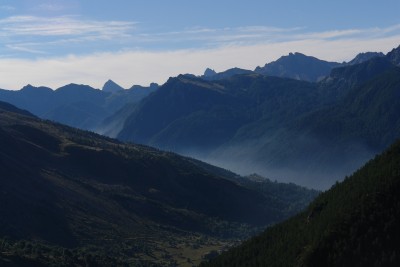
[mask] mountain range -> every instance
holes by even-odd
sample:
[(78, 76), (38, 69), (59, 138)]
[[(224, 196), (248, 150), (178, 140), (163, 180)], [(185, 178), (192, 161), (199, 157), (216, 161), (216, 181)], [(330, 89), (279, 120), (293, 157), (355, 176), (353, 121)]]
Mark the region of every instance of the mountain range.
[[(400, 94), (400, 46), (387, 54), (364, 52), (348, 63), (327, 62), (298, 53), (290, 54), (253, 71), (235, 68), (219, 73), (209, 69), (200, 77), (188, 74), (171, 77), (164, 85), (153, 84), (149, 87), (135, 86), (127, 90), (109, 80), (101, 91), (85, 85), (70, 84), (54, 90), (46, 87), (27, 86), (18, 91), (0, 90), (0, 99), (10, 103), (0, 101), (0, 266), (9, 266), (205, 266), (398, 266), (400, 261), (399, 238), (400, 142), (399, 98)], [(278, 179), (317, 188), (330, 189), (323, 193), (293, 184), (279, 183)], [(240, 244), (243, 239), (256, 236)], [(107, 134), (118, 139), (97, 134)]]
[(144, 146), (123, 143), (100, 135), (40, 119), (7, 103), (0, 102), (0, 213), (0, 237), (1, 243), (0, 266), (83, 266), (88, 257), (95, 266), (105, 266), (136, 262), (139, 266), (147, 264), (174, 266), (183, 256), (177, 256), (174, 248), (182, 246), (192, 247), (184, 256), (184, 260), (200, 260), (202, 254), (216, 247), (221, 247), (249, 236), (266, 226), (282, 220), (296, 213), (319, 193), (293, 185), (276, 183), (260, 178), (246, 178), (196, 160)]
[(353, 65), (362, 63), (376, 57), (383, 57), (384, 53), (370, 52), (359, 53), (355, 58), (348, 62), (339, 63), (337, 62), (330, 62), (323, 60), (297, 52), (293, 53), (289, 53), (289, 55), (281, 57), (275, 61), (268, 63), (261, 67), (259, 66), (254, 69), (254, 71), (244, 69), (234, 68), (218, 73), (208, 67), (201, 78), (207, 80), (217, 80), (229, 78), (235, 75), (255, 73), (270, 76), (300, 80), (311, 82), (317, 82), (329, 76), (331, 71), (335, 68), (345, 66)]
[[(102, 91), (85, 86), (71, 84), (53, 91), (47, 88), (35, 88), (29, 86), (19, 91), (0, 91), (0, 100), (7, 101), (40, 117), (83, 129), (90, 130), (126, 141), (148, 145), (190, 156), (226, 168), (244, 175), (256, 172), (266, 177), (320, 189), (327, 189), (337, 180), (353, 171), (393, 142), (398, 135), (395, 100), (397, 84), (396, 72), (399, 61), (399, 47), (386, 55), (371, 52), (361, 53), (347, 63), (328, 62), (298, 53), (292, 53), (253, 71), (235, 68), (219, 73), (207, 68), (204, 76), (182, 75), (171, 78), (161, 86), (153, 84), (148, 88), (134, 87), (129, 90), (122, 90), (111, 81), (107, 82)], [(372, 126), (379, 120), (379, 128), (392, 134), (371, 133)], [(381, 89), (381, 79), (390, 80), (390, 84)], [(367, 100), (375, 93), (380, 94), (376, 101)], [(391, 105), (389, 110), (383, 109), (384, 105)], [(376, 107), (368, 106), (375, 103)]]
[[(398, 83), (396, 62), (390, 59), (391, 55), (396, 53), (396, 49), (384, 57), (376, 54), (359, 55), (356, 60), (367, 59), (362, 63), (338, 67), (333, 69), (328, 77), (316, 83), (251, 73), (232, 76), (224, 79), (206, 80), (196, 77), (183, 75), (170, 79), (154, 94), (144, 99), (126, 119), (124, 127), (117, 136), (121, 139), (150, 145), (198, 158), (240, 173), (258, 172), (268, 177), (274, 177), (308, 186), (326, 189), (338, 179), (352, 172), (373, 156), (385, 148), (399, 136), (394, 120), (397, 113), (395, 99)], [(373, 138), (367, 123), (368, 119), (383, 124), (378, 129), (389, 131), (390, 135), (375, 134)], [(366, 90), (382, 92), (376, 102), (364, 100)], [(367, 105), (374, 103), (380, 107), (389, 104), (392, 109), (375, 108), (369, 113), (364, 113), (372, 108)], [(388, 85), (382, 88), (382, 80), (390, 81)], [(347, 117), (351, 109), (354, 117)]]
[(6, 90), (0, 90), (0, 100), (10, 103), (20, 108), (28, 110), (37, 116), (62, 123), (71, 126), (87, 130), (97, 131), (102, 121), (122, 108), (127, 104), (133, 104), (138, 102), (142, 99), (156, 90), (159, 86), (153, 82), (150, 87), (134, 86), (126, 90), (110, 80), (104, 84), (103, 90), (95, 89), (87, 85), (69, 84), (54, 90), (47, 87), (36, 87), (28, 85), (18, 91)]
[(317, 58), (309, 56), (299, 53), (291, 53), (287, 56), (283, 56), (276, 61), (269, 63), (262, 67), (256, 67), (255, 72), (260, 74), (272, 76), (283, 77), (312, 82), (316, 82), (324, 78), (329, 75), (330, 71), (334, 68), (340, 66), (341, 64), (334, 62), (329, 62), (317, 59)]

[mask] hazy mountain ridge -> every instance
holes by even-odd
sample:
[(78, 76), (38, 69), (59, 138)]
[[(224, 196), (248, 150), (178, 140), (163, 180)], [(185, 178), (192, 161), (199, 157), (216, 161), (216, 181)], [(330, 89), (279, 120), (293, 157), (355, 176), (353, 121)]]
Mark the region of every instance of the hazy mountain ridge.
[(384, 57), (385, 55), (381, 52), (366, 52), (362, 53), (359, 53), (355, 58), (350, 61), (344, 64), (347, 65), (353, 65), (362, 63), (376, 57)]
[[(400, 83), (399, 76), (399, 68), (392, 65), (385, 70), (388, 65), (384, 64), (385, 68), (363, 81), (358, 81), (340, 101), (333, 105), (303, 116), (279, 134), (271, 139), (263, 148), (258, 159), (260, 163), (266, 158), (271, 158), (275, 161), (270, 166), (281, 166), (282, 162), (288, 162), (283, 167), (301, 170), (305, 166), (311, 168), (310, 175), (319, 169), (327, 172), (320, 172), (320, 176), (336, 175), (336, 179), (358, 168), (364, 162), (382, 151), (400, 136), (397, 116), (399, 104), (397, 98)], [(371, 62), (365, 62), (365, 67), (370, 69)], [(343, 173), (337, 172), (342, 167)], [(304, 151), (307, 151), (307, 157), (304, 156)]]
[(20, 108), (26, 109), (38, 116), (42, 118), (52, 120), (75, 127), (88, 130), (96, 130), (103, 121), (105, 119), (124, 107), (127, 103), (136, 103), (154, 91), (158, 88), (158, 84), (153, 84), (149, 87), (142, 87), (134, 86), (130, 89), (126, 90), (119, 89), (112, 92), (98, 90), (86, 85), (68, 84), (55, 90), (45, 87), (34, 87), (29, 85), (17, 91), (4, 90), (0, 90), (0, 100), (10, 103)]
[(207, 68), (203, 76), (201, 76), (201, 78), (207, 80), (212, 81), (230, 78), (231, 77), (235, 75), (250, 74), (254, 73), (253, 71), (239, 68), (232, 68), (225, 71), (217, 73), (215, 71), (208, 69)]
[[(385, 129), (394, 133), (389, 137), (385, 137), (384, 145), (374, 146), (367, 140), (370, 134), (369, 125), (352, 122), (344, 115), (337, 119), (336, 112), (349, 113), (341, 110), (351, 109), (353, 105), (351, 95), (357, 94), (362, 95), (366, 84), (370, 84), (371, 90), (386, 91), (374, 101), (383, 102), (395, 97), (398, 82), (394, 74), (381, 78), (386, 73), (390, 73), (395, 67), (391, 61), (389, 53), (386, 57), (374, 56), (362, 63), (334, 68), (329, 76), (318, 83), (311, 83), (256, 74), (235, 75), (229, 78), (207, 82), (194, 77), (184, 76), (170, 79), (158, 92), (144, 100), (126, 121), (124, 128), (118, 138), (147, 144), (193, 156), (238, 172), (245, 173), (259, 172), (265, 176), (327, 189), (334, 181), (356, 169), (364, 162), (390, 144), (399, 134), (393, 121), (386, 121)], [(327, 138), (322, 131), (316, 131), (312, 125), (329, 124), (332, 133), (337, 133), (335, 124), (329, 121), (336, 122), (343, 121), (344, 125), (358, 125), (360, 133), (352, 138), (345, 137), (355, 134), (345, 127), (340, 132), (340, 138)], [(375, 120), (382, 121), (383, 116), (395, 116), (395, 111), (390, 111), (392, 115), (384, 115), (381, 108), (376, 110)], [(392, 85), (381, 88), (382, 79), (391, 79)], [(356, 113), (356, 120), (368, 120), (360, 113)], [(363, 100), (364, 106), (369, 103)], [(151, 125), (146, 121), (153, 121)]]
[(111, 80), (109, 80), (103, 85), (102, 90), (102, 91), (114, 93), (120, 91), (124, 90), (124, 88), (123, 88), (119, 85), (113, 81)]
[[(192, 78), (181, 76), (171, 79), (160, 88), (158, 92), (142, 101), (131, 117), (127, 119), (124, 130), (120, 133), (119, 138), (126, 140), (154, 145), (162, 148), (182, 152), (201, 149), (206, 150), (208, 146), (212, 150), (230, 140), (241, 127), (265, 117), (274, 120), (275, 115), (280, 114), (286, 118), (291, 117), (287, 113), (295, 113), (304, 110), (311, 110), (314, 106), (318, 106), (317, 96), (312, 98), (314, 85), (303, 82), (253, 74), (236, 76), (229, 79), (211, 82), (204, 81), (198, 78)], [(291, 98), (298, 100), (304, 100), (304, 102), (300, 101), (289, 111), (287, 104), (292, 105)], [(152, 125), (146, 122), (153, 121)]]
[[(384, 146), (371, 146), (369, 141), (364, 140), (369, 135), (366, 123), (358, 124), (360, 128), (359, 140), (349, 146), (345, 129), (340, 132), (341, 138), (325, 138), (322, 131), (316, 130), (311, 125), (320, 125), (321, 117), (328, 121), (346, 120), (345, 116), (337, 116), (333, 113), (348, 109), (351, 105), (349, 94), (362, 94), (363, 86), (370, 82), (378, 89), (380, 84), (371, 82), (382, 74), (392, 69), (396, 63), (398, 48), (393, 50), (383, 57), (378, 53), (361, 53), (347, 64), (333, 64), (298, 53), (283, 57), (279, 60), (265, 65), (301, 66), (310, 61), (310, 64), (323, 64), (330, 68), (335, 65), (328, 76), (317, 83), (258, 74), (251, 71), (234, 68), (219, 74), (211, 70), (207, 71), (208, 80), (190, 74), (171, 78), (161, 87), (152, 84), (149, 89), (155, 94), (143, 95), (139, 92), (150, 92), (135, 87), (131, 90), (121, 90), (112, 94), (81, 86), (82, 90), (93, 95), (65, 105), (60, 104), (49, 112), (36, 115), (134, 142), (149, 145), (195, 157), (244, 174), (256, 172), (270, 178), (321, 188), (327, 188), (336, 180), (352, 171), (373, 155), (380, 152)], [(42, 101), (36, 108), (44, 108), (54, 103), (42, 104), (48, 95), (56, 93), (47, 88), (27, 88), (18, 92), (0, 92), (0, 96), (6, 93), (13, 96), (24, 95), (23, 102), (17, 96), (12, 103), (20, 101), (21, 106), (32, 112), (32, 105), (36, 101), (26, 102), (28, 92), (35, 99), (36, 90)], [(389, 144), (398, 133), (394, 128), (392, 136), (382, 143)], [(396, 95), (391, 88), (386, 88), (389, 98)], [(335, 125), (325, 125), (336, 133)], [(345, 148), (348, 159), (340, 151)], [(352, 124), (345, 121), (343, 125)], [(208, 79), (215, 76), (219, 79)], [(379, 101), (386, 101), (381, 97)]]
[(317, 82), (329, 76), (331, 71), (335, 68), (358, 64), (365, 62), (376, 57), (384, 57), (385, 55), (380, 52), (368, 52), (360, 53), (353, 59), (348, 62), (339, 63), (326, 61), (310, 56), (305, 55), (301, 53), (296, 52), (294, 53), (289, 53), (289, 55), (281, 57), (275, 61), (268, 63), (261, 67), (259, 66), (253, 70), (255, 71), (238, 68), (232, 68), (222, 72), (217, 73), (213, 69), (207, 68), (202, 76), (199, 76), (206, 80), (218, 80), (230, 78), (235, 75), (248, 74), (254, 73), (259, 74), (284, 78), (288, 78), (312, 82)]
[(329, 75), (330, 71), (334, 68), (340, 66), (340, 64), (335, 62), (329, 62), (299, 53), (291, 53), (287, 56), (283, 56), (277, 60), (273, 62), (269, 63), (262, 67), (256, 67), (255, 72), (260, 74), (281, 77), (290, 78), (298, 80), (303, 80), (311, 82), (316, 82), (320, 80)]

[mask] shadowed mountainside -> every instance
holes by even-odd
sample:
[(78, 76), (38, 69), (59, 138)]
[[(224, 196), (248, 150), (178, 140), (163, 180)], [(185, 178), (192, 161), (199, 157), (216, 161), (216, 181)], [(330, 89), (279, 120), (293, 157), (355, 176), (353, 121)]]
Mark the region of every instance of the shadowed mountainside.
[[(318, 193), (287, 185), (288, 190), (299, 194), (297, 199), (288, 201), (283, 193), (268, 194), (265, 190), (255, 190), (236, 181), (237, 176), (214, 167), (173, 154), (142, 146), (122, 143), (112, 139), (39, 119), (6, 103), (0, 102), (0, 208), (0, 236), (8, 236), (3, 243), (10, 244), (24, 240), (56, 246), (51, 248), (33, 245), (42, 252), (38, 254), (33, 250), (24, 250), (27, 256), (15, 254), (20, 245), (9, 245), (6, 254), (25, 259), (33, 257), (39, 262), (64, 261), (57, 254), (63, 247), (73, 249), (72, 254), (79, 258), (91, 253), (101, 259), (107, 255), (117, 261), (157, 262), (162, 265), (175, 262), (169, 249), (182, 242), (191, 242), (202, 248), (211, 241), (195, 241), (212, 239), (215, 248), (220, 241), (242, 238), (254, 233), (255, 229), (281, 220), (296, 212)], [(155, 255), (153, 260), (145, 259), (148, 253)], [(301, 205), (293, 210), (293, 201)], [(64, 262), (75, 259), (67, 257)], [(169, 255), (166, 259), (160, 255)], [(77, 256), (78, 251), (83, 255)]]
[(254, 172), (283, 181), (289, 181), (316, 188), (328, 188), (337, 180), (361, 166), (364, 162), (380, 152), (400, 136), (397, 120), (397, 97), (399, 83), (395, 57), (398, 47), (386, 56), (370, 56), (363, 63), (334, 68), (329, 76), (318, 83), (314, 83), (253, 74), (236, 75), (222, 80), (206, 81), (199, 78), (183, 75), (171, 79), (154, 94), (141, 101), (129, 115), (125, 114), (126, 121), (117, 138), (154, 146), (192, 156), (242, 174), (248, 174)]

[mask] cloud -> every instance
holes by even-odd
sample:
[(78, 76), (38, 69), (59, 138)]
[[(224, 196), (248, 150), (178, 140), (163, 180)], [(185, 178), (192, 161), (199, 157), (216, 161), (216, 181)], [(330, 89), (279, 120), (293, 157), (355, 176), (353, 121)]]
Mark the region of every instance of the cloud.
[(3, 43), (3, 52), (0, 44), (0, 52), (5, 54), (12, 52), (25, 56), (29, 53), (35, 56), (41, 51), (45, 51), (50, 56), (60, 56), (70, 54), (83, 55), (98, 52), (113, 52), (136, 49), (150, 51), (180, 50), (191, 49), (201, 50), (208, 49), (216, 49), (229, 46), (248, 46), (307, 40), (321, 41), (345, 39), (363, 39), (384, 38), (400, 34), (400, 24), (385, 28), (351, 29), (336, 30), (317, 32), (310, 32), (304, 27), (284, 28), (261, 26), (215, 28), (204, 28), (198, 27), (185, 29), (181, 31), (161, 32), (149, 32), (142, 28), (143, 25), (132, 21), (106, 21), (90, 20), (77, 16), (42, 17), (32, 16), (13, 16), (0, 20), (0, 43)]
[(21, 44), (19, 45), (6, 45), (6, 47), (12, 50), (25, 52), (37, 54), (45, 54), (46, 52), (39, 50), (29, 49), (31, 48), (26, 47), (26, 44)]
[(88, 53), (92, 50), (102, 50), (111, 48), (115, 46), (115, 50), (120, 49), (119, 45), (125, 40), (130, 38), (135, 28), (136, 23), (129, 21), (105, 21), (89, 20), (76, 16), (63, 16), (50, 18), (33, 16), (11, 16), (11, 17), (0, 19), (0, 53), (4, 54), (12, 52), (19, 52), (19, 56), (26, 56), (26, 54), (38, 54), (39, 51), (45, 51), (49, 55), (58, 56), (63, 54), (78, 53)]
[(240, 43), (246, 43), (251, 44), (280, 39), (284, 35), (289, 36), (302, 28), (283, 28), (259, 26), (252, 26), (250, 27), (239, 27), (233, 28), (229, 27), (223, 28), (192, 28), (179, 31), (156, 33), (145, 33), (138, 36), (136, 41), (143, 43), (159, 43), (166, 44), (170, 43), (179, 44), (183, 44), (189, 48), (197, 47), (198, 48), (203, 47), (232, 45)]
[(14, 16), (0, 20), (0, 24), (2, 28), (2, 35), (10, 37), (17, 36), (77, 36), (104, 36), (113, 37), (122, 36), (134, 28), (135, 23), (123, 21), (105, 21), (84, 20), (69, 16), (65, 16), (53, 18), (44, 18), (32, 16)]
[[(133, 36), (131, 42), (135, 47), (142, 48), (150, 48), (155, 51), (169, 49), (193, 49), (197, 50), (208, 49), (214, 49), (233, 46), (241, 46), (246, 47), (258, 45), (265, 45), (300, 42), (307, 40), (312, 43), (342, 40), (363, 40), (366, 42), (381, 38), (386, 39), (391, 37), (400, 35), (400, 24), (384, 28), (350, 29), (332, 30), (317, 32), (309, 32), (305, 27), (283, 28), (259, 26), (229, 28), (192, 28), (179, 31), (156, 33), (144, 33)], [(301, 46), (299, 49), (294, 48), (294, 50), (301, 50)]]
[[(2, 76), (0, 88), (18, 89), (27, 84), (44, 85), (56, 88), (71, 82), (88, 84), (98, 88), (107, 80), (111, 78), (127, 88), (134, 84), (146, 85), (152, 82), (164, 83), (170, 76), (175, 76), (181, 73), (191, 73), (199, 75), (208, 67), (221, 71), (234, 67), (253, 69), (257, 66), (263, 65), (291, 52), (299, 52), (330, 61), (350, 61), (358, 52), (375, 51), (387, 52), (400, 44), (400, 24), (384, 28), (348, 29), (314, 32), (308, 32), (306, 28), (278, 28), (261, 26), (229, 28), (191, 28), (180, 31), (161, 33), (143, 33), (143, 29), (136, 29), (141, 25), (127, 21), (107, 21), (85, 20), (80, 17), (65, 16), (54, 18), (42, 18), (31, 16), (14, 16), (0, 20), (0, 40), (5, 50), (0, 58), (0, 72)], [(28, 53), (32, 55), (29, 59), (22, 59), (21, 54)], [(12, 54), (7, 59), (6, 54)]]
[(27, 84), (51, 86), (49, 87), (56, 88), (72, 82), (86, 84), (99, 88), (110, 78), (127, 88), (135, 84), (147, 85), (151, 82), (163, 83), (171, 76), (175, 76), (182, 73), (192, 73), (198, 75), (202, 74), (206, 67), (210, 67), (218, 71), (222, 71), (235, 66), (248, 69), (254, 69), (257, 65), (262, 65), (290, 52), (300, 52), (326, 60), (335, 61), (351, 60), (358, 52), (377, 51), (387, 52), (399, 45), (400, 35), (393, 35), (382, 38), (361, 39), (351, 38), (340, 39), (335, 40), (329, 39), (316, 39), (292, 40), (279, 42), (263, 43), (251, 45), (229, 45), (206, 49), (185, 49), (165, 51), (153, 51), (137, 50), (101, 53), (96, 53), (84, 56), (73, 55), (53, 58), (41, 58), (28, 60), (0, 58), (0, 72), (2, 76), (0, 83), (0, 88), (13, 89), (18, 89)]
[(0, 5), (0, 10), (9, 11), (14, 11), (16, 8), (12, 6), (6, 5)]
[(53, 3), (45, 3), (47, 4), (42, 4), (38, 5), (35, 9), (39, 10), (52, 11), (61, 11), (65, 9), (66, 9), (66, 7), (62, 5)]

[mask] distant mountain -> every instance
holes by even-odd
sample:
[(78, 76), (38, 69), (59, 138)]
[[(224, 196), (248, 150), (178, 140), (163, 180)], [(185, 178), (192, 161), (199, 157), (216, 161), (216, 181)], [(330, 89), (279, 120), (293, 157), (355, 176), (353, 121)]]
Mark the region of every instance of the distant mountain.
[(254, 74), (235, 75), (226, 79), (207, 81), (195, 77), (183, 76), (172, 78), (155, 93), (142, 101), (128, 115), (118, 138), (149, 145), (195, 157), (242, 174), (247, 174), (255, 172), (281, 181), (294, 182), (315, 188), (326, 189), (341, 177), (352, 172), (399, 137), (397, 122), (397, 96), (396, 89), (400, 84), (397, 67), (393, 65), (391, 57), (396, 53), (392, 52), (384, 57), (374, 57), (362, 63), (333, 68), (328, 76), (319, 82), (315, 83)]
[[(0, 265), (13, 263), (17, 266), (62, 266), (66, 265), (79, 266), (88, 262), (95, 266), (118, 266), (126, 264), (134, 258), (137, 265), (154, 264), (161, 266), (175, 265), (182, 255), (175, 257), (173, 250), (182, 246), (188, 247), (184, 260), (199, 259), (202, 254), (213, 248), (230, 244), (232, 239), (243, 238), (254, 233), (261, 227), (278, 221), (297, 211), (318, 193), (290, 185), (276, 184), (264, 187), (272, 189), (273, 193), (253, 189), (255, 185), (239, 183), (237, 179), (245, 179), (215, 167), (173, 154), (142, 146), (122, 143), (115, 140), (40, 119), (7, 104), (0, 103), (0, 204), (0, 239), (2, 246)], [(290, 191), (292, 196), (289, 201), (286, 195)], [(199, 255), (193, 258), (193, 251)], [(157, 255), (149, 259), (148, 255)], [(295, 203), (300, 205), (293, 209)]]
[(104, 85), (102, 89), (102, 91), (114, 93), (120, 91), (124, 90), (124, 88), (123, 88), (113, 81), (112, 80), (108, 80)]
[(385, 55), (381, 52), (367, 52), (363, 53), (360, 53), (352, 60), (347, 63), (344, 64), (347, 65), (353, 65), (362, 63), (367, 61), (373, 58), (378, 57), (384, 57)]
[[(38, 116), (125, 140), (153, 146), (197, 158), (245, 175), (256, 172), (266, 177), (287, 182), (293, 182), (320, 189), (326, 189), (336, 180), (351, 172), (394, 140), (398, 133), (397, 122), (394, 118), (397, 109), (381, 104), (396, 105), (396, 89), (399, 81), (395, 78), (399, 47), (382, 57), (379, 53), (360, 53), (350, 64), (327, 62), (297, 53), (286, 56), (255, 70), (261, 73), (235, 68), (219, 73), (209, 69), (204, 77), (197, 77), (191, 74), (182, 75), (169, 79), (163, 86), (153, 84), (149, 87), (134, 86), (130, 89), (111, 93), (79, 85), (70, 85), (65, 89), (36, 88), (29, 86), (17, 92), (0, 90), (0, 100), (7, 101), (29, 111)], [(383, 124), (378, 126), (392, 133), (388, 134), (381, 132), (373, 138), (372, 125), (377, 125), (376, 120)], [(368, 107), (376, 111), (375, 121), (368, 123)], [(372, 99), (363, 94), (365, 90), (378, 97)], [(352, 125), (358, 125), (357, 134)], [(338, 133), (333, 137), (330, 133)], [(319, 82), (314, 82), (323, 77)]]
[(109, 137), (116, 138), (118, 135), (122, 130), (128, 117), (134, 112), (138, 105), (137, 103), (128, 103), (120, 109), (113, 114), (109, 116), (104, 118), (95, 128), (95, 132)]
[(298, 52), (294, 53), (291, 53), (287, 56), (282, 56), (277, 60), (266, 64), (262, 67), (258, 67), (253, 71), (236, 68), (233, 68), (223, 72), (217, 73), (208, 67), (201, 78), (208, 80), (219, 80), (228, 78), (234, 75), (247, 74), (255, 73), (265, 75), (302, 80), (312, 82), (316, 82), (321, 80), (329, 75), (332, 69), (343, 66), (359, 64), (367, 61), (375, 57), (384, 57), (385, 55), (380, 52), (372, 52), (360, 53), (352, 60), (347, 63), (328, 62), (311, 56), (307, 56)]
[[(37, 114), (39, 117), (59, 122), (68, 125), (77, 127), (83, 129), (93, 129), (98, 122), (108, 115), (108, 111), (103, 107), (106, 103), (106, 97), (110, 95), (110, 93), (106, 93), (86, 85), (69, 84), (65, 86), (61, 87), (54, 91), (52, 91), (52, 95), (46, 100), (49, 105), (45, 108), (50, 108), (41, 114)], [(41, 105), (42, 99), (38, 99), (37, 104), (39, 106)]]
[(207, 68), (203, 76), (200, 77), (204, 79), (207, 80), (212, 81), (230, 78), (231, 77), (235, 75), (250, 74), (254, 73), (252, 72), (254, 71), (238, 68), (232, 68), (225, 71), (218, 73), (215, 72), (215, 71), (208, 69)]
[[(338, 176), (333, 171), (322, 180), (319, 173), (310, 176), (309, 169), (291, 171), (290, 162), (281, 157), (281, 166), (272, 165), (275, 161), (270, 155), (283, 152), (276, 146), (274, 151), (265, 152), (263, 148), (276, 137), (283, 136), (280, 132), (302, 115), (319, 109), (327, 102), (332, 100), (318, 89), (317, 84), (288, 79), (253, 74), (233, 76), (229, 79), (210, 82), (197, 78), (182, 76), (172, 78), (156, 92), (139, 103), (127, 118), (118, 138), (123, 140), (145, 144), (187, 155), (215, 164), (242, 174), (257, 172), (265, 176), (314, 187), (323, 188)], [(275, 172), (282, 167), (284, 173)], [(286, 140), (279, 140), (280, 144)], [(314, 180), (321, 179), (321, 183)]]
[(329, 75), (330, 71), (334, 68), (340, 66), (340, 64), (335, 62), (329, 62), (317, 59), (317, 58), (309, 56), (299, 53), (291, 53), (287, 56), (283, 56), (274, 62), (268, 63), (263, 67), (256, 67), (255, 72), (260, 74), (281, 77), (290, 78), (298, 80), (302, 80), (312, 82), (316, 82), (320, 80)]
[[(390, 145), (395, 140), (400, 137), (400, 121), (396, 115), (400, 110), (400, 103), (397, 97), (399, 93), (400, 79), (400, 68), (393, 67), (372, 79), (352, 89), (341, 102), (334, 106), (314, 113), (307, 116), (299, 123), (299, 127), (305, 132), (304, 128), (313, 135), (315, 139), (328, 140), (332, 147), (343, 147), (342, 158), (344, 153), (352, 153), (351, 144), (357, 144), (373, 154), (381, 151)], [(357, 151), (354, 147), (353, 151)]]
[(310, 97), (316, 93), (314, 85), (299, 81), (270, 77), (254, 74), (248, 75), (237, 75), (225, 80), (213, 81), (205, 81), (201, 79), (184, 76), (173, 77), (155, 93), (143, 100), (126, 120), (125, 125), (118, 137), (122, 139), (156, 146), (165, 149), (176, 151), (181, 153), (196, 152), (200, 153), (213, 150), (231, 139), (241, 127), (258, 120), (265, 116), (276, 124), (284, 122), (283, 118), (289, 119), (299, 112), (309, 111), (320, 105), (316, 98)]
[(385, 55), (380, 52), (372, 52), (360, 53), (352, 60), (347, 63), (327, 62), (314, 57), (303, 55), (305, 54), (297, 53), (291, 53), (287, 56), (283, 56), (273, 62), (268, 63), (263, 67), (258, 67), (253, 71), (237, 68), (229, 69), (223, 72), (217, 73), (208, 67), (201, 78), (208, 80), (218, 80), (230, 78), (234, 75), (247, 74), (255, 73), (265, 75), (302, 80), (312, 82), (316, 82), (321, 80), (329, 75), (332, 69), (343, 66), (359, 64), (367, 61), (375, 57), (384, 57)]
[(369, 60), (362, 63), (350, 65), (345, 65), (341, 67), (334, 68), (331, 72), (329, 76), (319, 82), (318, 86), (320, 91), (323, 91), (327, 98), (333, 103), (340, 100), (349, 93), (351, 89), (361, 85), (370, 80), (390, 69), (393, 68), (393, 64), (385, 57), (381, 57), (373, 57)]
[[(110, 100), (116, 99), (119, 108), (115, 112), (104, 117), (101, 122), (97, 124), (98, 125), (92, 129), (97, 133), (102, 134), (111, 137), (115, 138), (123, 128), (126, 120), (131, 114), (135, 109), (140, 100), (143, 99), (152, 93), (156, 91), (160, 86), (156, 83), (151, 83), (149, 87), (145, 87), (137, 85), (132, 86), (131, 88), (114, 94), (110, 97)], [(123, 100), (123, 103), (118, 102), (119, 100)]]
[(208, 68), (207, 68), (204, 73), (203, 77), (206, 78), (211, 77), (217, 74), (215, 71), (215, 70)]
[(399, 229), (400, 221), (400, 164), (400, 143), (397, 142), (381, 155), (376, 157), (355, 173), (319, 196), (304, 212), (280, 224), (268, 229), (262, 234), (225, 253), (208, 263), (203, 263), (201, 267), (212, 266), (224, 267), (261, 266), (281, 267), (286, 266), (398, 266), (400, 262), (400, 249), (398, 245), (400, 241)]
[[(323, 96), (318, 99), (324, 104), (316, 109), (294, 115), (291, 121), (281, 117), (287, 124), (273, 125), (269, 120), (261, 120), (243, 127), (229, 140), (212, 153), (209, 160), (236, 171), (243, 169), (262, 173), (268, 177), (292, 177), (290, 181), (319, 188), (327, 188), (337, 179), (355, 170), (365, 162), (384, 149), (400, 137), (400, 125), (397, 119), (398, 108), (400, 104), (397, 97), (400, 84), (399, 68), (394, 66), (384, 58), (374, 58), (364, 63), (332, 70), (332, 81), (318, 84), (317, 91)], [(257, 137), (252, 137), (251, 133), (258, 133)]]
[(39, 117), (55, 121), (83, 129), (92, 130), (96, 130), (105, 119), (124, 107), (127, 103), (136, 103), (158, 88), (158, 84), (153, 84), (149, 87), (140, 87), (136, 86), (129, 90), (119, 90), (113, 93), (96, 89), (86, 85), (70, 84), (54, 90), (46, 87), (34, 87), (30, 85), (26, 86), (18, 91), (0, 90), (0, 100), (8, 102), (20, 108), (25, 109)]
[(0, 101), (0, 112), (7, 112), (16, 113), (16, 114), (28, 116), (35, 117), (33, 114), (25, 110), (19, 109), (16, 107), (6, 102), (4, 102)]
[[(331, 106), (303, 115), (296, 121), (285, 127), (273, 135), (269, 135), (267, 140), (257, 152), (258, 158), (253, 161), (263, 164), (267, 158), (269, 167), (273, 169), (290, 169), (306, 176), (308, 169), (309, 184), (320, 184), (322, 189), (328, 187), (332, 180), (326, 178), (333, 174), (339, 179), (340, 171), (344, 174), (356, 169), (369, 159), (384, 149), (400, 136), (400, 122), (397, 115), (399, 111), (400, 104), (397, 97), (400, 84), (400, 69), (396, 67), (392, 68), (362, 84), (351, 89), (342, 100)], [(321, 178), (313, 177), (316, 172)]]
[(399, 64), (400, 66), (400, 46), (394, 49), (390, 52), (387, 54), (387, 58), (394, 64), (398, 66)]
[(158, 89), (159, 87), (160, 86), (156, 83), (151, 83), (149, 87), (142, 86), (138, 85), (134, 85), (129, 89), (131, 90), (133, 90), (131, 91), (136, 90), (136, 93), (140, 93), (141, 92), (147, 95), (148, 93), (142, 91), (148, 91), (152, 92)]

